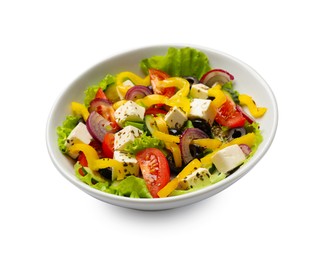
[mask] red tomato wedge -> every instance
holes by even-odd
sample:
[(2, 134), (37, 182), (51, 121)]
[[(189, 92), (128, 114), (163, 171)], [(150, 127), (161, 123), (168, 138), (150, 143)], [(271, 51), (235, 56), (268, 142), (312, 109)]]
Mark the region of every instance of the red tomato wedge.
[(136, 156), (144, 179), (146, 183), (147, 187), (151, 194), (153, 198), (158, 198), (157, 194), (170, 180), (170, 171), (167, 159), (164, 155), (159, 149), (155, 148), (146, 148), (138, 153)]
[(105, 157), (109, 158), (113, 158), (114, 150), (114, 134), (112, 133), (107, 133), (104, 138), (104, 140), (102, 144), (102, 149), (105, 156)]
[(234, 102), (228, 98), (227, 97), (227, 101), (219, 108), (218, 107), (217, 113), (215, 119), (215, 121), (221, 125), (226, 126), (230, 128), (240, 127), (244, 126), (246, 120), (240, 111), (238, 111)]
[(105, 94), (101, 88), (99, 88), (96, 93), (95, 98), (98, 98), (107, 99), (106, 95)]
[(159, 81), (161, 81), (170, 77), (168, 74), (162, 71), (156, 69), (150, 68), (149, 71), (150, 79), (153, 90), (154, 93), (164, 95), (170, 98), (171, 97), (176, 93), (176, 87), (160, 88), (158, 85)]
[[(80, 152), (78, 158), (79, 163), (84, 167), (87, 167), (88, 165), (85, 154), (82, 152)], [(83, 176), (85, 176), (85, 174), (82, 168), (79, 169), (79, 174)]]

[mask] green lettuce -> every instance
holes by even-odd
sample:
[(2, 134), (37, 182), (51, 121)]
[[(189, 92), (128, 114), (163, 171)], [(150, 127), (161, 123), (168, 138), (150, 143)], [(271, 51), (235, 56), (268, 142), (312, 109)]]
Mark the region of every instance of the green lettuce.
[(166, 55), (164, 56), (153, 56), (149, 58), (144, 59), (140, 62), (140, 66), (144, 73), (148, 75), (148, 69), (151, 68), (157, 69), (163, 71), (167, 73), (171, 76), (178, 76), (182, 77), (187, 76), (192, 76), (200, 79), (202, 75), (211, 69), (208, 58), (205, 54), (193, 48), (185, 47), (180, 49), (178, 48), (170, 47)]
[(68, 115), (64, 121), (63, 122), (61, 126), (57, 127), (56, 131), (58, 136), (58, 145), (61, 152), (65, 153), (67, 152), (66, 143), (67, 138), (71, 132), (76, 126), (79, 122), (80, 121), (80, 117), (78, 116)]
[(234, 84), (230, 81), (226, 83), (222, 86), (222, 90), (228, 93), (236, 104), (240, 104), (239, 100), (238, 96), (239, 98), (239, 92), (234, 89), (233, 85)]
[(244, 163), (246, 163), (256, 152), (259, 146), (263, 140), (263, 135), (262, 137), (261, 131), (259, 125), (259, 123), (255, 122), (251, 123), (253, 124), (246, 124), (245, 127), (247, 133), (253, 132), (255, 135), (255, 142), (253, 146), (252, 145), (252, 150), (248, 157), (245, 161)]
[(84, 100), (84, 105), (87, 107), (89, 107), (90, 102), (94, 99), (98, 89), (100, 88), (104, 91), (107, 87), (108, 86), (114, 83), (116, 79), (114, 78), (116, 77), (110, 74), (107, 74), (97, 85), (93, 85), (88, 87), (84, 92), (85, 95)]
[[(152, 198), (152, 197), (148, 189), (144, 180), (140, 178), (134, 176), (130, 176), (120, 181), (113, 181), (107, 180), (101, 177), (98, 173), (94, 174), (94, 173), (91, 169), (87, 167), (83, 167), (78, 161), (74, 166), (75, 174), (78, 179), (95, 189), (108, 193), (113, 194), (120, 196), (135, 198)], [(79, 173), (79, 169), (83, 169), (85, 176), (83, 176)]]
[(134, 176), (130, 176), (121, 181), (114, 181), (110, 187), (110, 192), (116, 195), (134, 198), (152, 198), (152, 197), (146, 185), (145, 181), (141, 178), (139, 178)]
[(157, 148), (161, 149), (164, 148), (164, 142), (158, 139), (151, 136), (147, 136), (146, 133), (143, 133), (140, 137), (136, 138), (135, 138), (133, 142), (126, 145), (124, 149), (124, 151), (132, 154), (135, 154), (144, 149), (149, 148)]

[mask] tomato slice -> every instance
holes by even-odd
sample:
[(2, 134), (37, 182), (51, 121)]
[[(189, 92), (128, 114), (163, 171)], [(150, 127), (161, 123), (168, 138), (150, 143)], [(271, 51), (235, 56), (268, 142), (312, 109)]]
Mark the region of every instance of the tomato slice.
[(113, 158), (114, 150), (114, 134), (112, 133), (107, 133), (104, 138), (102, 145), (102, 149), (105, 156), (105, 157), (109, 158)]
[(118, 131), (120, 128), (115, 119), (114, 112), (115, 114), (115, 111), (112, 106), (113, 105), (101, 105), (96, 108), (96, 112), (103, 116), (104, 118), (110, 122), (110, 125), (111, 129), (109, 129), (110, 131), (114, 133)]
[(170, 171), (167, 159), (164, 155), (159, 149), (155, 148), (146, 148), (138, 153), (136, 156), (144, 179), (146, 183), (148, 189), (153, 197), (156, 198), (160, 197), (156, 194), (170, 181)]
[(101, 88), (99, 88), (96, 93), (95, 98), (98, 98), (107, 99), (106, 95), (105, 94)]
[(230, 128), (240, 127), (244, 126), (246, 120), (240, 111), (237, 110), (234, 102), (228, 98), (227, 98), (226, 102), (219, 108), (218, 107), (217, 113), (215, 119), (215, 121), (221, 125), (226, 126)]
[(154, 93), (164, 95), (170, 98), (171, 97), (176, 93), (176, 87), (161, 88), (157, 85), (159, 85), (159, 81), (161, 81), (170, 77), (168, 74), (162, 71), (156, 69), (151, 68), (149, 71), (150, 79), (153, 90)]

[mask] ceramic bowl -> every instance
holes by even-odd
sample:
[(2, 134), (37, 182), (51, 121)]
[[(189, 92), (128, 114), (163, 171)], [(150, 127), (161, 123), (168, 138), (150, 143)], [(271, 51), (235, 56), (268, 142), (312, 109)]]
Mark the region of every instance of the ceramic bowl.
[[(73, 184), (86, 193), (102, 201), (118, 206), (141, 210), (161, 210), (179, 207), (194, 203), (214, 195), (225, 189), (237, 181), (252, 169), (262, 158), (268, 150), (274, 138), (276, 132), (278, 121), (278, 110), (276, 100), (270, 87), (260, 75), (248, 65), (236, 58), (224, 53), (212, 49), (199, 46), (185, 45), (159, 45), (130, 50), (106, 59), (89, 69), (76, 78), (60, 95), (55, 102), (50, 113), (47, 124), (46, 137), (48, 151), (53, 163), (61, 174)], [(83, 102), (83, 92), (89, 86), (95, 84), (103, 78), (107, 73), (116, 74), (125, 70), (134, 72), (143, 76), (138, 64), (142, 59), (156, 55), (165, 55), (169, 46), (178, 48), (189, 46), (197, 49), (205, 53), (208, 57), (212, 68), (220, 68), (230, 72), (235, 77), (234, 84), (237, 91), (251, 95), (257, 103), (264, 107), (268, 108), (265, 116), (257, 120), (260, 124), (263, 137), (263, 141), (254, 155), (248, 162), (227, 178), (213, 185), (188, 194), (173, 197), (154, 199), (137, 199), (118, 196), (102, 192), (91, 187), (82, 182), (74, 175), (73, 162), (58, 150), (56, 129), (63, 121), (67, 114), (71, 113), (69, 104), (73, 101)]]

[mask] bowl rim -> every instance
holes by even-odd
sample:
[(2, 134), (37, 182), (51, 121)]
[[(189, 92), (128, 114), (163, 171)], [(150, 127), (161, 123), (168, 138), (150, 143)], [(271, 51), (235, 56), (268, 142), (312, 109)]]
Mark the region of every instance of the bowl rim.
[[(68, 180), (76, 186), (91, 195), (99, 199), (104, 196), (108, 201), (103, 201), (116, 205), (125, 204), (132, 202), (136, 204), (153, 205), (160, 205), (165, 203), (178, 202), (191, 199), (192, 198), (201, 197), (212, 191), (215, 195), (217, 189), (220, 187), (226, 188), (242, 177), (256, 165), (268, 151), (276, 135), (278, 123), (278, 107), (275, 95), (270, 87), (258, 72), (246, 63), (231, 55), (221, 51), (207, 47), (193, 44), (180, 44), (174, 43), (172, 44), (162, 44), (148, 45), (121, 51), (113, 55), (107, 57), (89, 67), (81, 73), (61, 91), (54, 102), (50, 110), (46, 125), (46, 146), (51, 159), (57, 170)], [(209, 52), (217, 54), (229, 59), (237, 63), (251, 71), (253, 76), (257, 77), (258, 80), (261, 81), (266, 90), (269, 95), (273, 105), (272, 107), (274, 115), (272, 125), (272, 130), (267, 138), (265, 143), (261, 143), (262, 148), (261, 153), (256, 152), (253, 156), (256, 156), (256, 160), (251, 159), (237, 171), (219, 182), (200, 189), (195, 191), (177, 196), (153, 199), (149, 198), (132, 198), (111, 194), (95, 189), (75, 178), (61, 166), (56, 158), (55, 158), (53, 149), (58, 149), (58, 147), (52, 147), (51, 136), (50, 134), (53, 126), (51, 120), (59, 102), (71, 86), (78, 80), (86, 74), (98, 67), (109, 60), (132, 53), (142, 51), (149, 49), (174, 47), (179, 48), (187, 47), (188, 46), (204, 52)]]

